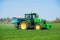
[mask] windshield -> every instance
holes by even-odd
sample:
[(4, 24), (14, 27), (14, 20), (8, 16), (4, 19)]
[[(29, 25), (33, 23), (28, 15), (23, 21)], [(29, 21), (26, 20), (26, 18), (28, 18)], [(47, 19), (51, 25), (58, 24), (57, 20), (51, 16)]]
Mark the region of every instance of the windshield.
[(35, 14), (34, 16), (33, 14), (33, 18), (36, 18)]
[(25, 18), (30, 18), (29, 15), (25, 15)]

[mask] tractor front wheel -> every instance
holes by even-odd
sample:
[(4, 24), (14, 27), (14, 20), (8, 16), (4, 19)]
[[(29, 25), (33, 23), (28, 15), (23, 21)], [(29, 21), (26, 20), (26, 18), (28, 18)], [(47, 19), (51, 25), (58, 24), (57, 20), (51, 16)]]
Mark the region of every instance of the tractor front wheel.
[(42, 28), (40, 24), (35, 24), (35, 29), (37, 30), (41, 30)]

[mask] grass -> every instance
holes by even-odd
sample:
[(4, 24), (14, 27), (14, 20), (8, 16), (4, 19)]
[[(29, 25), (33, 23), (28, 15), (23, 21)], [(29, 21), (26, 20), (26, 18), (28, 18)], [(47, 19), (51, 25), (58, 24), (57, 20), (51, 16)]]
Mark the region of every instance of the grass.
[(21, 29), (17, 30), (15, 29), (14, 25), (10, 24), (0, 24), (0, 40), (60, 40), (60, 23), (54, 23), (53, 25), (52, 23), (52, 28), (48, 30), (19, 30)]

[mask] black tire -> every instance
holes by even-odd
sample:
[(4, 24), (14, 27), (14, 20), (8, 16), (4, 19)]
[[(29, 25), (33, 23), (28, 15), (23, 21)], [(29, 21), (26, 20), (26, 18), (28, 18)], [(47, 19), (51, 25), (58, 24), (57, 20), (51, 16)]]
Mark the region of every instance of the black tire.
[(19, 28), (21, 29), (25, 29), (23, 30), (28, 29), (28, 22), (26, 21), (21, 21), (19, 24)]
[(39, 24), (35, 24), (35, 25), (34, 29), (37, 30), (41, 30), (42, 28), (43, 27)]

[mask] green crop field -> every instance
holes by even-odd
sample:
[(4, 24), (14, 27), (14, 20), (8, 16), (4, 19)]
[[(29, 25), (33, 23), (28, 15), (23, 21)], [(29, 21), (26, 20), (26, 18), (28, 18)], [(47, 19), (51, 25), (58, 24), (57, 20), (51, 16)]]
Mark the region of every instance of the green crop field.
[(53, 25), (52, 23), (52, 28), (47, 30), (19, 30), (21, 29), (17, 30), (15, 29), (14, 25), (10, 24), (0, 24), (0, 40), (60, 40), (60, 23), (54, 23)]

